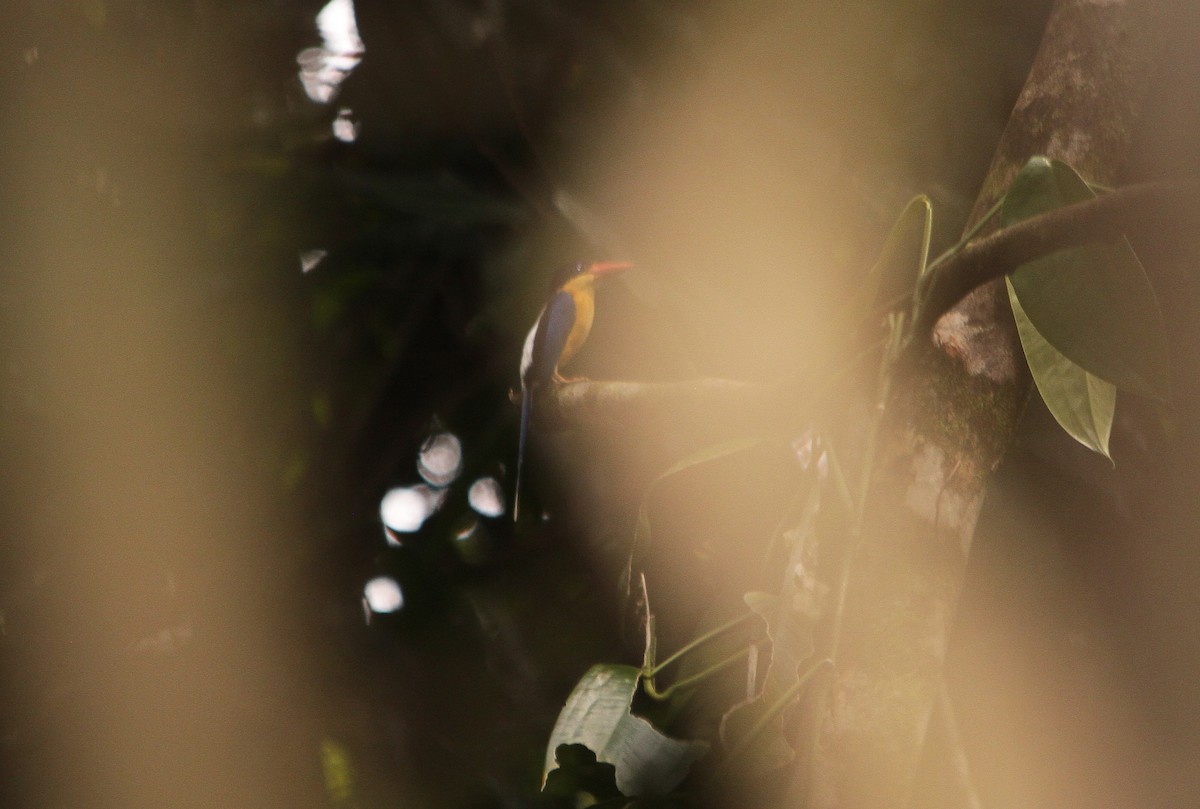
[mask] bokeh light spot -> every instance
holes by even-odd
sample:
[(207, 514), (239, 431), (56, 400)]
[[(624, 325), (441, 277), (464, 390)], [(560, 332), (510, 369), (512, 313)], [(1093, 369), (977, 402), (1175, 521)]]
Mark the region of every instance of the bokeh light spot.
[(309, 97), (317, 103), (329, 103), (337, 94), (341, 83), (360, 62), (365, 49), (358, 32), (354, 6), (352, 0), (330, 0), (317, 15), (316, 21), (324, 46), (307, 48), (300, 52), (297, 57), (300, 68), (300, 78)]
[(424, 484), (418, 486), (393, 488), (385, 494), (381, 501), (380, 510), (381, 518), (386, 527), (396, 532), (411, 533), (419, 530), (429, 516), (434, 513), (444, 500), (444, 493), (434, 491)]
[(359, 124), (351, 118), (352, 112), (349, 108), (341, 108), (338, 113), (332, 124), (332, 131), (335, 138), (343, 142), (349, 143), (353, 142), (357, 139), (359, 132)]
[(485, 477), (477, 480), (472, 484), (468, 492), (468, 503), (479, 514), (486, 517), (498, 517), (504, 514), (506, 510), (505, 495), (498, 481), (492, 477)]
[(430, 436), (423, 445), (419, 453), (418, 470), (423, 479), (435, 486), (446, 486), (453, 482), (461, 472), (462, 462), (462, 443), (453, 433), (443, 432)]
[(314, 249), (304, 251), (300, 253), (300, 259), (301, 271), (306, 274), (310, 272), (318, 266), (328, 256), (328, 251), (324, 249)]
[(385, 576), (379, 576), (368, 581), (363, 590), (364, 605), (372, 612), (380, 614), (392, 613), (402, 609), (404, 602), (403, 594), (399, 585), (393, 578)]

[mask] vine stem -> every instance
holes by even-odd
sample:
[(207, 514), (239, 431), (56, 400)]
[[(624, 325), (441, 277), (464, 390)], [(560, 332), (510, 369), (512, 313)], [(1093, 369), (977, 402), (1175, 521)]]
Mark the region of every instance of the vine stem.
[(999, 211), (1004, 201), (1002, 196), (979, 220), (966, 231), (959, 241), (945, 251), (932, 261), (926, 269), (926, 274), (933, 271), (960, 252), (968, 243), (972, 241)]
[(833, 661), (828, 658), (824, 658), (813, 665), (773, 702), (771, 706), (761, 715), (736, 745), (714, 775), (714, 780), (719, 780), (725, 776), (734, 762), (743, 755), (756, 738), (760, 735), (766, 727), (796, 696), (818, 672), (827, 667), (832, 667)]
[[(878, 387), (875, 409), (869, 424), (859, 481), (857, 497), (853, 499), (853, 517), (848, 536), (847, 547), (838, 578), (835, 607), (831, 627), (828, 657), (822, 662), (835, 671), (842, 637), (849, 582), (854, 560), (860, 548), (866, 516), (866, 505), (874, 468), (879, 431), (883, 421), (889, 396), (893, 369), (908, 340), (904, 314), (889, 314), (890, 332), (885, 352), (880, 364)], [(815, 783), (813, 776), (819, 758), (815, 754), (824, 715), (833, 683), (828, 687), (818, 691), (810, 717), (808, 740), (810, 778), (808, 784)], [(841, 487), (847, 488), (843, 477)]]
[(1003, 195), (978, 221), (969, 228), (955, 244), (940, 254), (931, 262), (926, 265), (919, 276), (913, 298), (912, 317), (914, 323), (919, 321), (931, 285), (939, 268), (959, 254), (983, 229), (999, 212), (1004, 201)]
[(699, 683), (748, 655), (752, 646), (747, 646), (732, 655), (696, 674), (676, 682), (662, 691), (658, 691), (650, 677), (644, 677), (643, 682), (646, 694), (657, 701), (664, 701), (670, 698), (675, 692)]
[(655, 676), (668, 666), (674, 663), (698, 647), (735, 628), (757, 614), (752, 612), (748, 612), (697, 637), (659, 663), (651, 663), (643, 667), (642, 676), (646, 694), (657, 700), (667, 700), (673, 693), (681, 688), (698, 683), (748, 654), (749, 646), (697, 674), (680, 681), (661, 691), (658, 690), (654, 682)]

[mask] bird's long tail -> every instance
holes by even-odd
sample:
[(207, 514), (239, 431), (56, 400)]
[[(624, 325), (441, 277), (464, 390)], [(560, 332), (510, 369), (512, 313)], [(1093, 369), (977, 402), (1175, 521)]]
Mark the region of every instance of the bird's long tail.
[(532, 408), (532, 385), (523, 386), (516, 474), (514, 489), (513, 519), (515, 523), (519, 516), (522, 475)]

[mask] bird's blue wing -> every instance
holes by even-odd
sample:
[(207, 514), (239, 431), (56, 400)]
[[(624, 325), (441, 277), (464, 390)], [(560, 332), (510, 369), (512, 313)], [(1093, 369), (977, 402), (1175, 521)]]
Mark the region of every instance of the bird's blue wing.
[(547, 382), (554, 374), (560, 357), (576, 320), (576, 309), (573, 297), (569, 293), (560, 291), (554, 295), (546, 305), (539, 320), (534, 340), (531, 362), (526, 384)]
[(548, 382), (555, 372), (558, 361), (575, 322), (575, 305), (572, 296), (565, 292), (557, 292), (546, 305), (535, 328), (532, 349), (529, 353), (529, 365), (522, 369), (522, 405), (513, 514), (514, 522), (519, 516), (521, 483), (529, 429), (533, 406), (533, 386)]
[(532, 409), (532, 386), (525, 385), (523, 390), (517, 463), (514, 489), (513, 520), (517, 521), (519, 517), (521, 484), (522, 482), (524, 461), (528, 437), (528, 431)]

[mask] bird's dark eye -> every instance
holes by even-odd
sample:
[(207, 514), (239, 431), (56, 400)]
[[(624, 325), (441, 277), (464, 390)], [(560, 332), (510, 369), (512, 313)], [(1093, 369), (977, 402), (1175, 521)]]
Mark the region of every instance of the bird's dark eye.
[(578, 262), (574, 263), (560, 265), (553, 275), (550, 288), (552, 292), (556, 290), (574, 278), (586, 273), (588, 266), (587, 262)]

